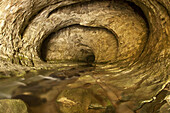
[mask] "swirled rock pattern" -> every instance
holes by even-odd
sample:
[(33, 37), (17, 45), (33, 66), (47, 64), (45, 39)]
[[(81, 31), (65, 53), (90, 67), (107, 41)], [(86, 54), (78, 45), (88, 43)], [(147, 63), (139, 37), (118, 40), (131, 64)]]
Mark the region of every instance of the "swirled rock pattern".
[[(170, 30), (170, 16), (169, 0), (86, 0), (6, 0), (0, 0), (0, 72), (5, 73), (11, 69), (16, 70), (16, 68), (22, 69), (22, 66), (32, 67), (37, 68), (41, 66), (45, 67), (50, 63), (57, 63), (61, 61), (79, 61), (95, 63), (96, 69), (90, 73), (91, 77), (89, 80), (92, 85), (88, 87), (88, 92), (95, 84), (101, 87), (114, 107), (118, 109), (114, 112), (122, 112), (121, 108), (137, 113), (152, 112), (147, 108), (151, 107), (154, 113), (162, 106), (157, 106), (154, 104), (146, 104), (142, 106), (144, 103), (158, 101), (156, 98), (169, 82), (170, 68), (169, 62), (170, 54)], [(81, 88), (83, 84), (89, 84), (83, 77), (81, 77), (72, 84), (67, 86), (70, 90), (73, 88)], [(60, 110), (64, 112), (64, 108), (60, 107)], [(65, 111), (71, 111), (70, 107)], [(94, 104), (90, 107), (93, 108)]]
[[(15, 63), (17, 58), (21, 64), (26, 65), (36, 64), (36, 61), (41, 62), (39, 58), (43, 57), (44, 61), (46, 56), (48, 57), (50, 55), (46, 55), (50, 51), (41, 49), (42, 48), (47, 48), (42, 44), (45, 39), (49, 39), (51, 35), (50, 34), (58, 31), (63, 28), (66, 28), (72, 25), (72, 26), (76, 24), (82, 26), (90, 27), (103, 28), (108, 32), (112, 33), (114, 39), (105, 39), (107, 42), (112, 40), (115, 42), (111, 46), (103, 41), (103, 44), (96, 38), (96, 45), (91, 45), (87, 44), (93, 36), (97, 37), (102, 40), (98, 35), (100, 34), (99, 30), (80, 28), (85, 31), (84, 36), (77, 36), (76, 30), (70, 31), (72, 34), (76, 34), (75, 36), (68, 36), (69, 34), (65, 34), (67, 38), (72, 37), (82, 37), (86, 37), (86, 42), (78, 42), (91, 48), (96, 58), (96, 62), (102, 62), (129, 59), (135, 60), (134, 59), (140, 56), (145, 46), (147, 40), (148, 32), (147, 24), (144, 20), (139, 14), (135, 12), (133, 8), (128, 5), (128, 3), (108, 1), (97, 1), (78, 3), (71, 3), (69, 2), (60, 2), (53, 5), (47, 6), (42, 8), (37, 12), (31, 11), (37, 14), (30, 14), (32, 12), (25, 11), (24, 15), (31, 17), (25, 18), (23, 14), (20, 18), (23, 18), (23, 23), (18, 26), (14, 25), (15, 27), (19, 27), (17, 35), (20, 37), (16, 39), (12, 38), (11, 47), (8, 44), (8, 50), (2, 49), (3, 56), (5, 57), (9, 56), (11, 60)], [(54, 50), (50, 57), (57, 57), (52, 60), (72, 60), (72, 58), (75, 60), (84, 59), (85, 56), (76, 56), (72, 54), (82, 54), (81, 52), (76, 53), (72, 52), (69, 48), (79, 48), (74, 46), (66, 47), (63, 44), (63, 50), (60, 48), (55, 52)], [(7, 4), (6, 11), (19, 8), (15, 6), (11, 8)], [(59, 52), (64, 50), (64, 48), (68, 48), (70, 50), (65, 50), (65, 53)], [(102, 56), (104, 51), (106, 51), (105, 57)], [(1, 46), (7, 47), (4, 42)], [(15, 16), (13, 21), (17, 21), (16, 20)], [(20, 5), (20, 7), (24, 7), (24, 5)], [(29, 12), (29, 16), (25, 14), (27, 13)], [(20, 23), (19, 19), (16, 23)], [(102, 44), (104, 47), (99, 47)], [(93, 34), (87, 32), (94, 32)], [(105, 36), (102, 34), (103, 37), (109, 37)], [(45, 2), (39, 2), (43, 4)], [(93, 48), (98, 46), (99, 48)], [(52, 58), (46, 58), (50, 60)], [(83, 34), (82, 32), (78, 35)], [(17, 14), (22, 14), (13, 12)], [(79, 40), (78, 38), (74, 40)], [(69, 43), (68, 41), (64, 43)], [(2, 20), (2, 24), (4, 23)], [(67, 44), (68, 46), (71, 44)], [(56, 53), (57, 55), (53, 54)], [(81, 57), (83, 58), (76, 58)], [(72, 4), (74, 5), (68, 5)]]
[[(45, 43), (41, 46), (47, 46), (44, 51), (42, 47), (42, 53), (47, 54), (46, 57), (44, 54), (44, 59), (47, 59), (47, 61), (52, 60), (67, 60), (82, 61), (86, 61), (86, 58), (91, 55), (94, 55), (96, 60), (96, 62), (106, 62), (112, 60), (116, 58), (117, 48), (117, 43), (115, 38), (113, 34), (109, 32), (104, 29), (91, 28), (76, 26), (72, 27), (70, 27), (60, 31), (60, 32), (56, 34), (58, 36), (54, 36), (54, 38), (48, 42), (46, 40)], [(101, 53), (105, 53), (106, 54), (101, 54)]]

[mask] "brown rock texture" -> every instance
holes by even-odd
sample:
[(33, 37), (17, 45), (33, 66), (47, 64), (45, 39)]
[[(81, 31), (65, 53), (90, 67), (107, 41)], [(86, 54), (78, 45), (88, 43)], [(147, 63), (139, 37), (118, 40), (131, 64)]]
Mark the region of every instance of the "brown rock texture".
[[(33, 67), (45, 66), (51, 62), (66, 61), (87, 61), (89, 56), (93, 56), (96, 64), (96, 69), (92, 76), (92, 77), (96, 82), (107, 94), (112, 104), (118, 108), (122, 105), (122, 108), (141, 113), (147, 112), (149, 113), (147, 105), (148, 102), (153, 102), (161, 91), (163, 90), (170, 81), (170, 35), (170, 17), (169, 19), (170, 11), (170, 0), (0, 0), (0, 71), (4, 71), (4, 67), (11, 68), (12, 66), (17, 64), (22, 66)], [(157, 110), (154, 103), (152, 106), (156, 111), (152, 111), (153, 113), (157, 113)], [(116, 102), (113, 98), (113, 94), (117, 96)], [(117, 113), (121, 112), (121, 110), (117, 108)], [(143, 107), (144, 102), (146, 106)]]
[(3, 99), (5, 100), (0, 100), (0, 113), (28, 113), (27, 110), (28, 110), (26, 105), (25, 104), (22, 100), (16, 100), (12, 99), (14, 100), (7, 99)]

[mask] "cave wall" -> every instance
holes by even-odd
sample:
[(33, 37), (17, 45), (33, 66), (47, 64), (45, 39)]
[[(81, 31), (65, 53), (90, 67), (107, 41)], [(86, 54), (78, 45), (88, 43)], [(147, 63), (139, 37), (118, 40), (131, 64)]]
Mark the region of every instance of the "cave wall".
[[(141, 103), (144, 99), (146, 103), (161, 91), (169, 81), (170, 70), (169, 63), (170, 53), (169, 49), (170, 29), (170, 21), (169, 17), (170, 11), (169, 4), (169, 0), (112, 0), (105, 1), (101, 0), (14, 0), (0, 0), (0, 55), (1, 61), (7, 61), (12, 63), (30, 67), (48, 63), (48, 61), (63, 60), (83, 60), (90, 55), (95, 55), (95, 63), (102, 62), (108, 62), (108, 63), (114, 64), (105, 68), (111, 72), (109, 80), (106, 84), (111, 87), (116, 87), (125, 92), (124, 96)], [(105, 75), (96, 74), (95, 76), (103, 80), (109, 79)], [(87, 51), (83, 54), (82, 49)], [(71, 51), (70, 49), (74, 47)]]
[[(83, 26), (94, 27), (98, 27), (105, 28), (109, 31), (113, 32), (116, 38), (119, 47), (115, 47), (119, 52), (114, 55), (110, 55), (110, 57), (115, 56), (118, 58), (117, 60), (127, 59), (128, 60), (132, 59), (138, 61), (137, 56), (141, 57), (138, 59), (149, 59), (149, 61), (155, 61), (164, 57), (168, 57), (169, 53), (168, 49), (169, 37), (169, 11), (167, 5), (169, 1), (139, 1), (135, 0), (127, 2), (134, 3), (141, 8), (143, 12), (147, 22), (143, 22), (144, 20), (140, 19), (139, 15), (133, 13), (133, 9), (126, 4), (122, 2), (115, 2), (111, 1), (105, 2), (101, 1), (94, 7), (96, 1), (89, 2), (84, 0), (76, 1), (53, 1), (9, 1), (7, 2), (1, 1), (1, 45), (0, 43), (1, 58), (10, 60), (10, 61), (15, 63), (19, 63), (23, 65), (33, 65), (37, 62), (41, 63), (41, 45), (45, 38), (47, 38), (50, 34), (70, 25), (78, 24)], [(79, 7), (79, 4), (84, 4), (84, 6)], [(108, 9), (109, 4), (115, 4), (109, 7)], [(102, 15), (105, 11), (105, 16), (102, 17)], [(103, 4), (103, 8), (99, 7)], [(111, 17), (112, 15), (116, 15), (112, 18)], [(146, 27), (148, 27), (148, 32)], [(136, 22), (141, 24), (134, 23)], [(149, 24), (148, 26), (145, 24)], [(88, 9), (89, 11), (85, 10)], [(63, 10), (64, 14), (62, 12)]]

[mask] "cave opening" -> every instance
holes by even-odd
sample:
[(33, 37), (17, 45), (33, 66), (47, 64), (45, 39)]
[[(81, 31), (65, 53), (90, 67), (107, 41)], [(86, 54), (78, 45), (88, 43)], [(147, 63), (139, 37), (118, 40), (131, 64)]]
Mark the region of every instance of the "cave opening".
[[(85, 64), (90, 65), (94, 63), (95, 63), (95, 54), (93, 52), (92, 48), (91, 48), (87, 45), (79, 44), (82, 45), (86, 48), (82, 49), (79, 50), (81, 51), (77, 51), (77, 54), (84, 54), (81, 56), (79, 56), (83, 58), (79, 59), (78, 58), (73, 60), (71, 60), (69, 61), (74, 62), (87, 63)], [(56, 33), (57, 32), (52, 32), (46, 39), (45, 37), (45, 41), (44, 39), (41, 45), (40, 51), (40, 55), (39, 55), (42, 61), (46, 62), (48, 61), (47, 59), (48, 47), (47, 47), (49, 42), (51, 39)]]
[(42, 42), (42, 44), (41, 44), (39, 49), (41, 50), (39, 52), (38, 50), (39, 56), (39, 57), (42, 61), (47, 62), (46, 57), (47, 54), (46, 54), (48, 50), (47, 49), (46, 45), (47, 45), (51, 38), (52, 37), (55, 35), (55, 32), (53, 32), (47, 36)]
[(117, 38), (114, 33), (109, 30), (105, 28), (87, 26), (83, 26), (78, 24), (74, 24), (74, 25), (67, 26), (61, 29), (57, 30), (48, 35), (42, 42), (40, 49), (39, 56), (40, 57), (42, 61), (48, 62), (53, 61), (57, 64), (57, 61), (64, 61), (83, 62), (89, 64), (87, 63), (98, 62), (107, 62), (115, 58), (117, 52), (118, 42)]

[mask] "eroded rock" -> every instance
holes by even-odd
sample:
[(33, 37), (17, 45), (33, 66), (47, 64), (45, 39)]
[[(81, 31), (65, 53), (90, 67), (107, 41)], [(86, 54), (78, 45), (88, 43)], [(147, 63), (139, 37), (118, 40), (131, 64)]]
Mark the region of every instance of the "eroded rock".
[[(169, 40), (170, 34), (169, 30), (170, 22), (169, 16), (170, 12), (168, 0), (108, 0), (104, 1), (100, 0), (48, 0), (14, 0), (4, 0), (0, 2), (0, 59), (1, 57), (0, 71), (3, 72), (3, 76), (9, 76), (10, 71), (16, 71), (22, 69), (29, 72), (30, 67), (34, 67), (34, 69), (39, 69), (43, 68), (48, 69), (49, 63), (59, 63), (60, 60), (65, 61), (69, 60), (73, 61), (83, 61), (88, 63), (88, 57), (93, 55), (90, 66), (95, 66), (95, 70), (91, 71), (91, 73), (86, 73), (72, 84), (75, 88), (79, 88), (87, 82), (89, 80), (80, 81), (86, 74), (90, 76), (94, 84), (98, 85), (104, 90), (112, 105), (127, 108), (133, 111), (140, 111), (144, 110), (149, 111), (150, 102), (153, 109), (155, 108), (155, 99), (159, 93), (161, 93), (170, 80), (169, 76), (170, 74), (169, 57), (170, 53), (169, 48)], [(28, 66), (28, 70), (24, 68), (21, 66)], [(106, 62), (106, 64), (99, 64), (97, 63)], [(162, 108), (159, 105), (156, 110)], [(127, 103), (120, 103), (127, 101)], [(114, 95), (115, 98), (111, 97)], [(68, 84), (68, 89), (70, 88)]]

